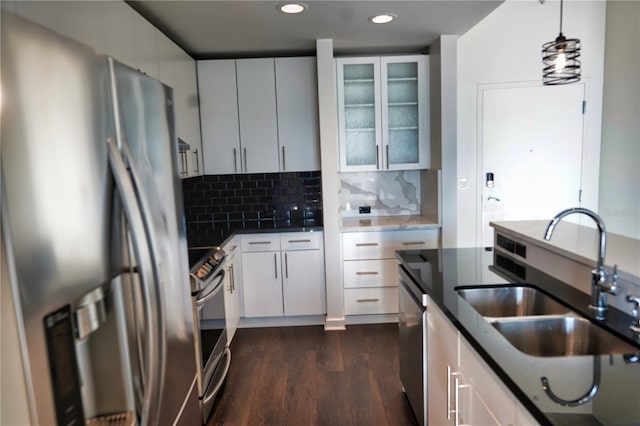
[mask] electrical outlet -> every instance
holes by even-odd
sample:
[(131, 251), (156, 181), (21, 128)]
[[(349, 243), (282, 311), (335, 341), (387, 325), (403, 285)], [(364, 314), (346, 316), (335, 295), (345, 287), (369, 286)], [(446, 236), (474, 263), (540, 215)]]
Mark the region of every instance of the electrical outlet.
[(369, 206), (359, 206), (359, 214), (367, 214), (371, 213), (371, 207)]

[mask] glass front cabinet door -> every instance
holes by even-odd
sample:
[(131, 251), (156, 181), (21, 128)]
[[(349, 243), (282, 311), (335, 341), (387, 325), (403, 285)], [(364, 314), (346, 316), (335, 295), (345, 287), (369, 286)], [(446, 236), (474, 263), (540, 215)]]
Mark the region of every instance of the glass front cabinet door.
[(422, 55), (411, 56), (401, 56), (354, 58), (341, 58), (337, 60), (339, 121), (340, 171), (404, 170), (429, 168), (428, 56)]

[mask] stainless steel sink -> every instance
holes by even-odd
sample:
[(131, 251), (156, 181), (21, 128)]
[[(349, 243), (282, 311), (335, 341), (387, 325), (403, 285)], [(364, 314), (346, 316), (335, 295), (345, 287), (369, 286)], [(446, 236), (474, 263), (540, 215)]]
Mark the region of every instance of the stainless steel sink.
[(479, 313), (483, 316), (491, 318), (521, 316), (556, 315), (562, 315), (572, 313), (570, 309), (564, 306), (535, 288), (523, 286), (510, 286), (506, 287), (481, 287), (460, 289), (456, 292), (464, 299)]
[(640, 348), (628, 343), (586, 319), (536, 288), (519, 285), (510, 286), (482, 287), (471, 287), (456, 289), (458, 295), (465, 300), (517, 349), (532, 356), (545, 357), (616, 354), (640, 354)]
[(640, 353), (640, 349), (627, 343), (585, 319), (570, 316), (527, 318), (493, 321), (492, 325), (517, 349), (529, 355), (541, 357), (552, 357), (609, 354), (635, 354)]

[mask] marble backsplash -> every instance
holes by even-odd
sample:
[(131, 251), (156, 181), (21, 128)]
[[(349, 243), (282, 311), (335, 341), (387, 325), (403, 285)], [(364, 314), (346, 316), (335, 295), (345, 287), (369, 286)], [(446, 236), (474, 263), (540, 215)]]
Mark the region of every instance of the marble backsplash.
[[(342, 217), (390, 216), (397, 215), (419, 215), (421, 211), (420, 198), (420, 170), (406, 171), (362, 172), (340, 174), (341, 184), (341, 208)], [(371, 214), (359, 214), (359, 206), (371, 206)]]

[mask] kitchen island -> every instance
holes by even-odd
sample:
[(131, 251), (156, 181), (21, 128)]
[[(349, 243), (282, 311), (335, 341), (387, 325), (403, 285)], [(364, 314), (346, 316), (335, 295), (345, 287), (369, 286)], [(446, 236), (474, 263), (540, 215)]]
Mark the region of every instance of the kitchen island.
[[(640, 345), (628, 327), (631, 323), (631, 316), (614, 308), (610, 308), (606, 321), (599, 322), (587, 311), (590, 296), (526, 264), (517, 264), (512, 260), (500, 260), (501, 254), (490, 248), (468, 249), (414, 250), (397, 252), (397, 257), (413, 284), (429, 297), (429, 302), (440, 310), (461, 336), (478, 355), (518, 403), (540, 424), (559, 425), (582, 424), (640, 424), (640, 394), (638, 388), (640, 381), (640, 364), (638, 360)], [(636, 354), (587, 356), (530, 356), (516, 349), (482, 316), (455, 291), (459, 286), (487, 286), (504, 285), (510, 283), (532, 285), (557, 299), (591, 322), (596, 323), (637, 349)], [(551, 400), (544, 390), (541, 381), (541, 377), (546, 377), (555, 393), (563, 399), (576, 399), (588, 392), (596, 380), (598, 385), (594, 396), (584, 403), (571, 407), (561, 405)], [(483, 389), (473, 390), (482, 393)], [(429, 357), (433, 347), (428, 350)], [(429, 406), (429, 410), (438, 408)]]

